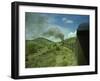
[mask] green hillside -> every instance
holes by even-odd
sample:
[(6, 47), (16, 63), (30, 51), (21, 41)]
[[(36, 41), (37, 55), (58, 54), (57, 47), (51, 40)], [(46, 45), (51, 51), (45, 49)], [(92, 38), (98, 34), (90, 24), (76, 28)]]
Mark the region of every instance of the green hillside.
[(76, 44), (76, 37), (74, 37), (64, 40), (64, 46), (69, 48), (70, 49), (74, 52), (76, 47), (75, 42)]
[(75, 44), (75, 38), (71, 38), (63, 41), (64, 42), (63, 44), (60, 42), (56, 43), (52, 41), (42, 38), (36, 38), (38, 39), (30, 40), (26, 40), (26, 63), (25, 61), (26, 68), (30, 68), (41, 67), (49, 67), (68, 66), (77, 65), (77, 61), (75, 55), (75, 53), (74, 53), (72, 48), (74, 48), (74, 47), (70, 47), (71, 44)]

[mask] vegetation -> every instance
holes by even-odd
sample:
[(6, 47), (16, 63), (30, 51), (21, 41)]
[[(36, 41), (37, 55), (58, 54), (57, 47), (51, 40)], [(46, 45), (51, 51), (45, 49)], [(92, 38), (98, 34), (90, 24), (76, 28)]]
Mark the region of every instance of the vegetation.
[[(25, 62), (26, 68), (30, 68), (41, 67), (54, 67), (58, 66), (56, 67), (61, 66), (73, 66), (77, 65), (77, 60), (75, 56), (75, 52), (74, 47), (75, 49), (74, 45), (75, 47), (75, 42), (76, 38), (75, 37), (73, 38), (67, 39), (62, 41), (62, 42), (54, 42), (44, 38), (39, 38), (32, 40), (26, 40), (26, 57), (25, 61), (26, 60)], [(63, 44), (61, 43), (63, 42)]]

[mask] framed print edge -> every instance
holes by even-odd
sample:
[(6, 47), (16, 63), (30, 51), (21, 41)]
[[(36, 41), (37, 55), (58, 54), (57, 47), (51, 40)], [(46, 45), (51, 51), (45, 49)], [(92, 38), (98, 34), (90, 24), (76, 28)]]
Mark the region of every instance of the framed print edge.
[(18, 52), (19, 50), (18, 49), (19, 45), (18, 47), (19, 41), (18, 42), (19, 39), (18, 34), (19, 36), (18, 29), (19, 31), (18, 27), (19, 29), (18, 24), (19, 24), (18, 21), (18, 5), (16, 3), (12, 3), (11, 6), (11, 16), (12, 14), (11, 19), (11, 23), (12, 27), (11, 30), (12, 28), (11, 33), (12, 37), (11, 38), (11, 50), (12, 48), (11, 53), (12, 51), (11, 58), (11, 77), (15, 79), (18, 78), (18, 71), (19, 73), (18, 66), (19, 66), (18, 61), (18, 56), (19, 58), (18, 54), (19, 56)]
[[(11, 28), (11, 78), (16, 79), (23, 79), (32, 78), (36, 78), (51, 77), (64, 76), (79, 75), (84, 75), (93, 74), (97, 74), (98, 72), (98, 66), (97, 57), (98, 59), (97, 52), (98, 50), (97, 45), (98, 41), (97, 43), (97, 23), (98, 25), (97, 21), (98, 23), (97, 18), (98, 16), (97, 15), (98, 11), (97, 13), (98, 10), (96, 6), (84, 6), (78, 5), (80, 6), (74, 5), (66, 5), (56, 4), (40, 3), (23, 2), (12, 2), (11, 7), (11, 23), (12, 27)], [(81, 72), (66, 73), (50, 74), (33, 75), (24, 75), (20, 76), (19, 73), (19, 6), (21, 5), (34, 6), (53, 7), (65, 8), (69, 8), (84, 9), (91, 9), (95, 10), (95, 71)]]
[(98, 7), (96, 7), (95, 10), (95, 33), (96, 31), (95, 36), (95, 73), (98, 74)]

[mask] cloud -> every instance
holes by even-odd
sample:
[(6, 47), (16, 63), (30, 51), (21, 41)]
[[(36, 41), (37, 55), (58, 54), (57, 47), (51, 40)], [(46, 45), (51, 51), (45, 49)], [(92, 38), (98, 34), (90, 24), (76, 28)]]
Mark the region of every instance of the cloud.
[(75, 37), (76, 35), (76, 31), (72, 32), (71, 31), (68, 35), (68, 38)]
[(57, 27), (52, 27), (50, 28), (45, 32), (41, 35), (48, 37), (52, 37), (56, 39), (60, 39), (61, 41), (64, 40), (64, 35), (61, 30)]
[(66, 18), (62, 18), (62, 20), (66, 23), (70, 24), (74, 23), (73, 20), (68, 19)]
[(63, 21), (68, 20), (66, 18), (62, 18)]
[(73, 23), (73, 21), (71, 20), (66, 20), (66, 23)]

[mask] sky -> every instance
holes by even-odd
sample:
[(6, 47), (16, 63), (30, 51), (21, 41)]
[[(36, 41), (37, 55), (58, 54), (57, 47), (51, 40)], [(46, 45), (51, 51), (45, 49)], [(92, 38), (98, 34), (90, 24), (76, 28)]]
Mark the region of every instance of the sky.
[(73, 37), (77, 36), (76, 35), (77, 29), (78, 28), (80, 24), (85, 23), (89, 23), (89, 17), (88, 15), (70, 14), (62, 14), (46, 13), (38, 13), (30, 12), (26, 12), (25, 15), (25, 36), (26, 40), (31, 40), (41, 37), (43, 37), (52, 41), (57, 42), (61, 41), (63, 39), (67, 39)]

